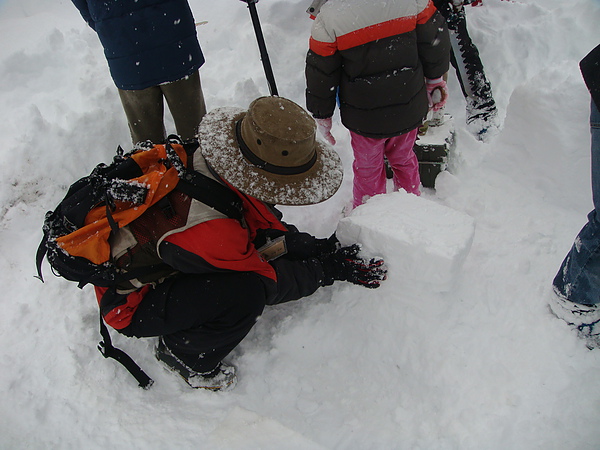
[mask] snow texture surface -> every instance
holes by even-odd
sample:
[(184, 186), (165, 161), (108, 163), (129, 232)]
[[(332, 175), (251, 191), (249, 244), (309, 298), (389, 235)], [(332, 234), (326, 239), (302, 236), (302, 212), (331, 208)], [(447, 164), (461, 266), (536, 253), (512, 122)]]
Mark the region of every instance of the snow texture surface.
[[(385, 224), (386, 230), (365, 236), (364, 250), (389, 255), (391, 271), (380, 289), (370, 290), (339, 282), (301, 301), (268, 308), (246, 339), (228, 358), (238, 368), (239, 384), (231, 393), (196, 392), (158, 365), (153, 355), (154, 339), (128, 339), (113, 332), (115, 344), (131, 355), (157, 382), (149, 391), (141, 390), (119, 364), (101, 357), (96, 348), (99, 339), (97, 306), (91, 290), (51, 276), (47, 264), (45, 285), (35, 279), (35, 256), (45, 212), (55, 206), (73, 181), (89, 173), (98, 162), (110, 162), (118, 145), (130, 148), (127, 124), (99, 42), (70, 1), (0, 0), (0, 152), (0, 272), (2, 279), (0, 326), (0, 449), (169, 449), (395, 449), (592, 450), (600, 448), (600, 351), (590, 351), (565, 324), (551, 315), (547, 307), (551, 281), (591, 208), (590, 169), (589, 98), (578, 69), (578, 61), (599, 43), (600, 3), (596, 0), (484, 0), (482, 7), (467, 7), (468, 24), (493, 88), (503, 125), (497, 137), (483, 144), (465, 129), (465, 103), (452, 69), (449, 78), (450, 98), (445, 111), (454, 117), (456, 149), (434, 190), (425, 189), (419, 201), (397, 194), (374, 200), (372, 208), (389, 202), (398, 218), (395, 235), (388, 219), (361, 215), (366, 231)], [(208, 110), (220, 107), (244, 108), (268, 90), (249, 13), (243, 1), (189, 1), (198, 23), (198, 36), (207, 60), (200, 72)], [(308, 0), (261, 1), (257, 5), (279, 93), (304, 106), (304, 61), (312, 22), (305, 12)], [(335, 114), (333, 131), (345, 171), (341, 189), (330, 199), (315, 206), (284, 207), (285, 220), (322, 238), (334, 232), (351, 197), (352, 159), (349, 135)], [(396, 263), (427, 271), (423, 264), (440, 260), (433, 250), (448, 249), (457, 243), (444, 270), (444, 289), (404, 279)], [(422, 224), (423, 235), (432, 239), (429, 249), (416, 238), (396, 254), (412, 216)], [(447, 224), (438, 223), (444, 208), (451, 210)], [(167, 132), (175, 132), (170, 117)]]

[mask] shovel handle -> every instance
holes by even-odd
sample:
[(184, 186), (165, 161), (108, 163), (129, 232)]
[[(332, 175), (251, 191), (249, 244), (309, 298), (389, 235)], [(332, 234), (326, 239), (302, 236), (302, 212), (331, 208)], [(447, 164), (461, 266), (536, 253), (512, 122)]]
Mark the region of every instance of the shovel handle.
[(274, 76), (265, 43), (259, 19), (256, 7), (257, 0), (241, 0), (248, 4), (249, 9), (253, 25), (257, 39), (262, 62), (269, 88), (270, 93), (273, 97), (278, 95)]

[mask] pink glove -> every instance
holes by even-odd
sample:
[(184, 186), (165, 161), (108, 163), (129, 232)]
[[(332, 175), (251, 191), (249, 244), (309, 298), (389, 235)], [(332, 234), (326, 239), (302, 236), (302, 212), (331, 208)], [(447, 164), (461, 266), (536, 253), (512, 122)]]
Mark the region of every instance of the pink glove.
[(444, 107), (446, 103), (448, 96), (447, 86), (446, 83), (442, 77), (435, 79), (426, 79), (426, 87), (429, 104), (430, 109), (433, 109), (433, 111), (438, 111)]
[(321, 119), (316, 118), (315, 120), (319, 131), (323, 136), (328, 143), (332, 145), (336, 145), (336, 141), (331, 133), (332, 123), (332, 119), (330, 116), (329, 118)]

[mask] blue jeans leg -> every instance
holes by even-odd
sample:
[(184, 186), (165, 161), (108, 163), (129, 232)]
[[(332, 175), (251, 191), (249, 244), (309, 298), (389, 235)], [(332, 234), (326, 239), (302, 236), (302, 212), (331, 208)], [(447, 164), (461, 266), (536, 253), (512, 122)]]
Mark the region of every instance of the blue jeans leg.
[(591, 145), (592, 185), (592, 190), (595, 212), (596, 210), (600, 216), (600, 113), (597, 106), (592, 100), (591, 107), (590, 123), (591, 135)]
[(600, 113), (592, 100), (590, 121), (591, 131), (592, 175), (592, 191), (595, 209), (588, 214), (588, 222), (579, 233), (570, 251), (563, 262), (553, 282), (555, 290), (559, 295), (572, 302), (587, 305), (595, 305), (600, 303)]

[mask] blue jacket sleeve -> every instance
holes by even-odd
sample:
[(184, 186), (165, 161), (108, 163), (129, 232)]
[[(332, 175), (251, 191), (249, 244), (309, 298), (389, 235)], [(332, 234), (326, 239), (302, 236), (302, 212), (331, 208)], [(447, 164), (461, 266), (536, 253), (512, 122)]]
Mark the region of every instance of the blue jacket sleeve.
[(600, 45), (598, 45), (587, 55), (580, 62), (580, 68), (585, 82), (591, 95), (596, 107), (600, 109)]
[(87, 2), (87, 0), (72, 0), (73, 3), (77, 8), (84, 19), (88, 24), (91, 28), (95, 30), (95, 23), (91, 16)]

